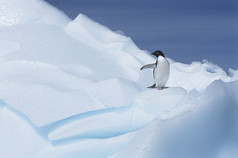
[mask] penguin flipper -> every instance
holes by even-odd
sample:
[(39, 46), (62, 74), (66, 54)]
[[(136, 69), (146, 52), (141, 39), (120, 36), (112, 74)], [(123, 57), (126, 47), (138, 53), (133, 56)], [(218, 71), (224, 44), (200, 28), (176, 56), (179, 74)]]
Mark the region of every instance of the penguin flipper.
[(156, 84), (151, 85), (153, 86), (146, 87), (149, 88), (156, 88), (157, 87)]
[(141, 70), (148, 68), (155, 68), (156, 64), (157, 63), (152, 63), (154, 64), (143, 65), (145, 66), (141, 67), (140, 71)]

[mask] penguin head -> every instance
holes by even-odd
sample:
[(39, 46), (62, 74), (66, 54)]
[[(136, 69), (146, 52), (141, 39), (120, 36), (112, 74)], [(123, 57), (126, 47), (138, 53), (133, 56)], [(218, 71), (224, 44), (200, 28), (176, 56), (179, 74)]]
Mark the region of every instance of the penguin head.
[(162, 51), (158, 50), (156, 51), (152, 53), (150, 53), (158, 58), (160, 56), (161, 56), (165, 57)]

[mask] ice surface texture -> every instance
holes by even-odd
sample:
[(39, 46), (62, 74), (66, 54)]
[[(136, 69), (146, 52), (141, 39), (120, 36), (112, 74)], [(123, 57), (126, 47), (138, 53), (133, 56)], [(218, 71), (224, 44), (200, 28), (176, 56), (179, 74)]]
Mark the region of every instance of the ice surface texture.
[(220, 67), (205, 61), (192, 63), (188, 65), (169, 60), (171, 65), (171, 74), (168, 83), (169, 88), (162, 91), (144, 88), (154, 83), (151, 70), (140, 71), (141, 66), (156, 60), (137, 47), (130, 38), (117, 33), (81, 14), (75, 20), (71, 21), (60, 11), (40, 0), (1, 0), (0, 5), (1, 10), (0, 17), (0, 129), (0, 156), (10, 158), (105, 158), (110, 157), (127, 158), (187, 157), (222, 158), (237, 155), (237, 133), (238, 71), (230, 69), (228, 74)]
[(27, 23), (41, 23), (60, 26), (64, 26), (69, 20), (66, 15), (65, 16), (62, 12), (57, 9), (51, 6), (43, 1), (39, 0), (1, 0), (0, 3), (0, 10), (1, 8), (0, 17), (0, 26), (9, 26)]

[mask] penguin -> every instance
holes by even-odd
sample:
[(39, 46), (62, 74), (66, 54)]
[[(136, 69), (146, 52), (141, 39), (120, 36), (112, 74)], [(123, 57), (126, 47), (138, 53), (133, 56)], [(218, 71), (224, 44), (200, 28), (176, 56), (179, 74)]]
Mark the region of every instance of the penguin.
[(151, 54), (157, 57), (156, 63), (145, 65), (139, 70), (141, 70), (149, 68), (152, 68), (153, 70), (153, 75), (155, 82), (156, 83), (152, 85), (147, 88), (156, 88), (160, 90), (164, 89), (169, 87), (165, 87), (166, 84), (168, 80), (170, 72), (170, 65), (168, 61), (165, 57), (162, 51), (158, 50), (152, 53)]

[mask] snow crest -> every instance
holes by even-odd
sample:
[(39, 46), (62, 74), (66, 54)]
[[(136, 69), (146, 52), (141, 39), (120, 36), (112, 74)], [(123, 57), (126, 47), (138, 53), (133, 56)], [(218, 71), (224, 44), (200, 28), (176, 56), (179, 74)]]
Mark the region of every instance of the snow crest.
[(167, 86), (170, 88), (161, 91), (146, 88), (154, 83), (151, 70), (139, 71), (142, 65), (155, 62), (154, 58), (138, 48), (130, 38), (112, 31), (108, 28), (92, 20), (83, 14), (79, 14), (75, 20), (71, 21), (61, 12), (43, 1), (37, 0), (1, 0), (0, 5), (1, 10), (0, 17), (0, 150), (1, 157), (14, 158), (69, 158), (73, 157), (94, 158), (123, 158), (127, 157), (134, 158), (180, 157), (187, 158), (193, 157), (216, 158), (232, 157), (237, 154), (238, 144), (237, 140), (238, 102), (238, 71), (230, 69), (228, 75), (222, 68), (207, 61), (194, 62), (189, 65), (176, 62), (170, 59), (171, 73)]
[(0, 16), (0, 26), (11, 26), (19, 24), (32, 23), (42, 23), (51, 25), (62, 26), (66, 25), (69, 20), (66, 15), (65, 15), (60, 11), (52, 6), (51, 6), (43, 1), (39, 0), (1, 0), (0, 3), (0, 11), (1, 9)]

